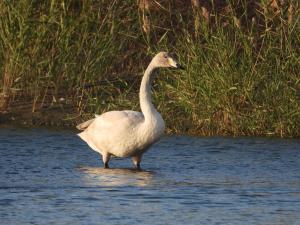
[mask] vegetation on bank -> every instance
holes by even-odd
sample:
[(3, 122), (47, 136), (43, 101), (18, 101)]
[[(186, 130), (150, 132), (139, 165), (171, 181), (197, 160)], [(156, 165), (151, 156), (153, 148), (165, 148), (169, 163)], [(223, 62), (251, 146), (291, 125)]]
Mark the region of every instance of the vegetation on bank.
[(47, 1), (25, 0), (11, 1), (5, 0), (0, 2), (0, 122), (18, 117), (34, 118), (40, 116), (37, 123), (68, 125), (73, 125), (92, 116), (94, 112), (99, 114), (106, 111), (128, 109), (139, 110), (138, 94), (141, 75), (154, 54), (162, 50), (175, 52), (180, 60), (186, 66), (186, 71), (161, 70), (159, 76), (154, 81), (153, 100), (165, 119), (169, 131), (173, 132), (203, 135), (254, 135), (289, 136), (300, 137), (300, 19), (299, 3), (295, 1), (248, 1), (244, 0), (234, 1), (169, 1), (131, 0), (127, 1), (105, 0), (55, 0)]

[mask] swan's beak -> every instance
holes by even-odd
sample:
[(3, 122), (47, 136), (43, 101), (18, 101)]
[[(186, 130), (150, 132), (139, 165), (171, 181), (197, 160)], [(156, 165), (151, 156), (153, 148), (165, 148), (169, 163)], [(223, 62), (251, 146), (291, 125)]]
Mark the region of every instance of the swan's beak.
[(185, 69), (181, 64), (177, 62), (178, 61), (172, 58), (169, 58), (169, 63), (171, 67), (179, 69), (183, 69), (181, 70)]

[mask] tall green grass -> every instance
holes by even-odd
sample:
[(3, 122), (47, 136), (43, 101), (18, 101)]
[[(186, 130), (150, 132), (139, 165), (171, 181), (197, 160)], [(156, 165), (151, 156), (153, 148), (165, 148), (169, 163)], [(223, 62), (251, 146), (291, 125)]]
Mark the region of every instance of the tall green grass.
[(154, 82), (153, 96), (155, 104), (166, 120), (169, 131), (202, 135), (257, 135), (284, 136), (299, 136), (300, 108), (299, 94), (300, 86), (300, 38), (299, 3), (291, 1), (277, 8), (271, 8), (267, 1), (262, 1), (257, 4), (255, 9), (249, 9), (248, 1), (226, 2), (227, 8), (223, 11), (209, 1), (209, 21), (203, 15), (203, 9), (176, 1), (162, 2), (160, 6), (154, 2), (146, 10), (134, 1), (73, 1), (55, 0), (43, 2), (28, 0), (2, 1), (0, 5), (0, 69), (2, 108), (13, 111), (18, 99), (25, 96), (29, 103), (31, 113), (42, 111), (50, 113), (52, 108), (58, 105), (62, 108), (71, 107), (64, 115), (64, 122), (75, 123), (96, 113), (117, 109), (128, 109), (139, 110), (138, 93), (141, 76), (152, 56), (157, 52), (163, 50), (175, 52), (186, 67), (186, 71), (162, 70)]

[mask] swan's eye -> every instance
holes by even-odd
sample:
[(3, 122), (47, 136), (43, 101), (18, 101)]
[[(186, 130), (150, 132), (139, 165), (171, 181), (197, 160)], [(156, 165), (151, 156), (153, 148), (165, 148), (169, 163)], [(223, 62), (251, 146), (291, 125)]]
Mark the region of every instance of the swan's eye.
[(165, 56), (163, 57), (167, 59), (169, 57), (167, 55), (163, 55)]

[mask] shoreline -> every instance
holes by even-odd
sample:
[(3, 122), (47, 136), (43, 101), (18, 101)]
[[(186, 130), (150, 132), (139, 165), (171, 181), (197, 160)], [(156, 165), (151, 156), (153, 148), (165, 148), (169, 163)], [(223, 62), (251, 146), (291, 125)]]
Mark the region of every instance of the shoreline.
[[(51, 113), (48, 111), (29, 113), (30, 112), (20, 114), (16, 112), (0, 112), (0, 129), (9, 127), (22, 128), (38, 128), (66, 130), (70, 130), (77, 131), (76, 126), (77, 125), (85, 120), (80, 116), (76, 115), (76, 113), (66, 113), (60, 110), (56, 110), (52, 109)], [(257, 135), (218, 133), (213, 133), (209, 130), (205, 130), (199, 133), (199, 128), (193, 128), (187, 129), (186, 127), (182, 129), (182, 131), (177, 130), (167, 127), (165, 131), (165, 135), (173, 135), (201, 137), (217, 137), (240, 138), (263, 138), (296, 139), (300, 138), (299, 136), (281, 136), (277, 134), (273, 133), (262, 135)], [(85, 116), (86, 120), (91, 118), (95, 115), (91, 114), (90, 116)], [(77, 119), (68, 119), (73, 117), (77, 117)]]

